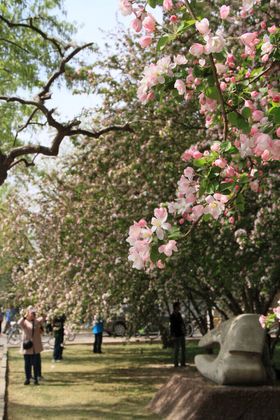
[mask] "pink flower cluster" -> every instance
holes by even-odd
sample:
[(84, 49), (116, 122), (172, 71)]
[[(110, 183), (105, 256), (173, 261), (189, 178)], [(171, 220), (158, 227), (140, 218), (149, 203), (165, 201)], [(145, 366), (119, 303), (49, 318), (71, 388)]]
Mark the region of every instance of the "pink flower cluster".
[[(133, 268), (140, 270), (142, 269), (149, 270), (153, 269), (155, 265), (151, 260), (150, 255), (151, 251), (151, 247), (153, 243), (157, 244), (158, 240), (162, 241), (168, 236), (168, 232), (171, 228), (171, 225), (167, 222), (168, 214), (167, 208), (162, 207), (154, 209), (154, 216), (151, 221), (151, 227), (149, 227), (146, 221), (142, 218), (139, 222), (135, 222), (129, 229), (129, 236), (126, 241), (130, 244), (129, 255), (128, 259), (133, 262)], [(156, 245), (158, 248), (158, 252), (168, 257), (170, 257), (173, 253), (177, 251), (176, 240), (168, 240), (168, 242), (160, 245), (161, 246)], [(164, 264), (161, 259), (158, 259), (157, 264), (158, 268), (163, 268)]]
[(185, 57), (181, 55), (177, 55), (173, 60), (170, 56), (165, 56), (158, 60), (156, 64), (150, 64), (144, 68), (144, 76), (140, 82), (137, 93), (139, 100), (144, 103), (154, 98), (154, 93), (152, 88), (159, 84), (164, 84), (166, 76), (172, 77), (174, 68), (178, 65), (186, 64), (186, 60)]
[[(134, 14), (134, 18), (131, 23), (131, 27), (133, 28), (135, 32), (139, 33), (143, 30), (145, 31), (145, 35), (140, 38), (139, 42), (142, 48), (145, 48), (151, 44), (153, 39), (152, 35), (156, 29), (156, 21), (154, 17), (153, 17), (151, 13), (147, 13), (144, 7), (139, 5), (135, 4), (135, 0), (120, 0), (120, 4), (119, 7), (123, 15), (127, 15)], [(169, 0), (168, 4), (171, 2)]]

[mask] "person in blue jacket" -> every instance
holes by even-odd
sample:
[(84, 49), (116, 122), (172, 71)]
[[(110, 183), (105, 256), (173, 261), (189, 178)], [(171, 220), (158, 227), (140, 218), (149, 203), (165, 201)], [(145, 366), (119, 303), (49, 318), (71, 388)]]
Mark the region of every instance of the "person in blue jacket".
[(103, 333), (103, 321), (100, 315), (95, 315), (93, 325), (92, 331), (94, 335), (95, 338), (93, 346), (93, 352), (96, 353), (102, 353), (101, 347), (102, 343)]

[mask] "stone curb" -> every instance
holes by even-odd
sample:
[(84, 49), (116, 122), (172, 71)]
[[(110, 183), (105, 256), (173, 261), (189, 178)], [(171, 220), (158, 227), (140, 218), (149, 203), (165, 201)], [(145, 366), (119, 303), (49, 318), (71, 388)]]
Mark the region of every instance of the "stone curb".
[(7, 347), (6, 343), (0, 346), (0, 350), (2, 354), (0, 368), (0, 419), (5, 419), (6, 417), (6, 401), (7, 381)]

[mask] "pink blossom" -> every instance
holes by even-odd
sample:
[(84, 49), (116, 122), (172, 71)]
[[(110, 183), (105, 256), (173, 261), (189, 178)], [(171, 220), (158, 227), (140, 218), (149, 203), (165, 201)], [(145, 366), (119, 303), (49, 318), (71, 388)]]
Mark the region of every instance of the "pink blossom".
[(224, 64), (220, 63), (216, 63), (215, 65), (218, 75), (220, 75), (224, 74), (227, 70), (227, 68)]
[(251, 98), (256, 99), (260, 94), (260, 93), (256, 91), (252, 91), (251, 94)]
[(204, 206), (202, 205), (197, 205), (193, 207), (192, 206), (192, 211), (190, 215), (191, 220), (194, 222), (195, 222), (203, 215), (204, 211)]
[(163, 260), (158, 260), (157, 263), (157, 267), (160, 269), (164, 269), (165, 268), (165, 264), (161, 261)]
[(149, 35), (146, 35), (144, 36), (139, 39), (139, 43), (142, 48), (145, 48), (149, 46), (152, 42), (153, 38)]
[(176, 23), (178, 21), (178, 17), (175, 15), (171, 15), (169, 19), (171, 23)]
[(142, 29), (142, 22), (141, 20), (136, 18), (137, 19), (133, 19), (131, 23), (131, 26), (135, 32), (140, 32)]
[(223, 212), (225, 208), (224, 204), (221, 201), (215, 200), (214, 196), (208, 195), (205, 200), (207, 204), (205, 208), (204, 209), (204, 214), (211, 214), (214, 219), (218, 219), (219, 217)]
[(277, 27), (274, 25), (268, 28), (268, 32), (271, 34), (273, 34), (277, 31)]
[(135, 222), (134, 225), (135, 226), (142, 227), (140, 228), (145, 228), (147, 225), (147, 223), (145, 219), (140, 219), (139, 222)]
[(189, 50), (190, 54), (191, 54), (196, 57), (200, 57), (204, 52), (204, 46), (202, 44), (198, 43), (194, 43), (190, 48)]
[(228, 202), (228, 196), (225, 195), (220, 193), (215, 193), (214, 196), (215, 200), (220, 201), (221, 203), (225, 203), (224, 204)]
[(152, 232), (156, 232), (157, 237), (162, 240), (164, 237), (164, 230), (169, 230), (171, 227), (170, 223), (166, 223), (166, 222), (168, 215), (167, 209), (163, 207), (159, 207), (161, 208), (156, 208), (154, 211), (154, 216), (156, 217), (153, 217), (151, 222), (152, 226)]
[(184, 195), (188, 195), (192, 194), (196, 192), (195, 188), (193, 187), (189, 179), (182, 175), (179, 181), (178, 182), (178, 192)]
[(133, 9), (132, 8), (131, 2), (128, 0), (120, 0), (119, 3), (119, 8), (123, 16), (127, 16), (131, 14)]
[(266, 326), (266, 321), (267, 317), (263, 315), (260, 315), (259, 319), (259, 323), (260, 323), (262, 328), (265, 328)]
[(164, 0), (163, 3), (163, 7), (166, 11), (170, 11), (173, 7), (173, 0)]
[(262, 160), (264, 161), (268, 161), (270, 158), (270, 152), (269, 150), (265, 149), (261, 155)]
[(230, 224), (234, 224), (235, 222), (235, 218), (232, 216), (230, 216), (229, 219), (228, 218)]
[(193, 153), (197, 151), (197, 146), (192, 145), (192, 146), (183, 153), (182, 157), (181, 157), (183, 161), (187, 161), (191, 159), (193, 157)]
[(205, 18), (200, 21), (197, 21), (195, 24), (196, 28), (202, 35), (206, 35), (209, 31), (209, 23), (208, 19)]
[(273, 146), (271, 137), (267, 134), (263, 133), (258, 133), (255, 137), (254, 135), (255, 142), (255, 146), (254, 151), (255, 155), (260, 156), (261, 156), (264, 151), (266, 150), (270, 150), (272, 147)]
[(220, 84), (220, 88), (223, 92), (224, 91), (227, 89), (227, 84), (225, 82), (221, 82)]
[(205, 47), (205, 53), (208, 54), (213, 53), (217, 53), (221, 52), (224, 48), (225, 44), (225, 42), (224, 38), (220, 35), (215, 35), (217, 36), (209, 36)]
[(266, 34), (263, 39), (264, 42), (263, 43), (261, 47), (262, 54), (270, 54), (273, 49), (273, 45), (270, 42), (270, 40), (268, 36)]
[(261, 120), (264, 116), (264, 112), (263, 112), (259, 110), (255, 110), (254, 112), (253, 110), (252, 117), (253, 121), (257, 122)]
[(277, 318), (278, 319), (280, 319), (280, 306), (278, 306), (274, 308), (273, 307), (273, 311)]
[(179, 79), (177, 79), (174, 85), (174, 86), (178, 91), (179, 95), (184, 95), (186, 92), (186, 83), (183, 81)]
[(259, 193), (259, 181), (257, 180), (253, 180), (255, 181), (251, 181), (249, 184), (250, 188), (252, 191), (257, 193), (258, 191)]
[(133, 268), (135, 268), (139, 270), (143, 269), (150, 258), (150, 245), (148, 240), (140, 240), (135, 242), (134, 246), (129, 249), (129, 255), (128, 260), (133, 262)]
[(143, 21), (143, 26), (146, 31), (151, 33), (155, 31), (156, 22), (154, 18), (150, 15), (147, 15)]
[(230, 68), (234, 68), (235, 66), (235, 58), (233, 54), (228, 54), (227, 56), (226, 63)]
[(227, 164), (227, 160), (223, 158), (219, 158), (215, 160), (213, 164), (213, 165), (222, 168), (220, 169), (224, 169), (225, 168)]
[(264, 54), (261, 59), (262, 62), (264, 63), (268, 62), (269, 58), (269, 54)]
[(169, 257), (171, 256), (173, 252), (177, 252), (178, 250), (176, 244), (177, 246), (177, 242), (174, 240), (169, 240), (169, 242), (165, 245), (161, 245), (158, 250), (159, 250), (160, 253), (164, 253), (165, 255)]
[(219, 152), (220, 150), (220, 144), (222, 143), (218, 142), (214, 142), (211, 146), (211, 148), (210, 146), (211, 151)]
[(174, 63), (177, 65), (182, 65), (187, 64), (187, 61), (186, 57), (180, 54), (178, 54), (178, 55), (174, 57)]
[(220, 8), (220, 16), (222, 20), (228, 19), (227, 18), (230, 12), (230, 6), (222, 5)]
[(191, 167), (187, 167), (187, 169), (186, 167), (184, 171), (184, 175), (187, 179), (188, 178), (189, 181), (192, 181), (195, 174), (195, 172), (193, 168)]
[(277, 138), (278, 137), (280, 137), (280, 127), (278, 127), (276, 131)]
[(197, 150), (193, 152), (192, 157), (195, 159), (199, 159), (204, 155), (202, 153)]
[(245, 54), (251, 56), (249, 57), (254, 57), (255, 53), (255, 47), (257, 43), (258, 45), (259, 40), (257, 37), (257, 32), (253, 32), (251, 33), (246, 33), (240, 36), (241, 43), (242, 42), (245, 46)]
[(235, 169), (231, 166), (230, 165), (226, 167), (225, 170), (225, 175), (228, 177), (233, 177), (235, 174)]

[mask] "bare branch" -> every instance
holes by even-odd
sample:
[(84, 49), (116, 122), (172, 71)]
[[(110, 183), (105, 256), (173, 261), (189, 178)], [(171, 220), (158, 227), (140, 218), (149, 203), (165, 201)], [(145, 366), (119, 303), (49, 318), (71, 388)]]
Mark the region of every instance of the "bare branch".
[(224, 142), (227, 138), (228, 128), (228, 123), (226, 111), (225, 107), (225, 103), (220, 86), (220, 82), (219, 81), (217, 72), (213, 56), (212, 54), (209, 54), (210, 62), (215, 82), (215, 85), (217, 89), (219, 101), (221, 106), (222, 115), (223, 123), (223, 138)]
[(22, 162), (24, 163), (26, 167), (35, 166), (34, 162), (32, 161), (33, 162), (28, 162), (26, 159), (23, 158), (19, 159), (20, 160), (14, 162), (10, 167), (9, 169), (10, 169), (18, 164)]
[(47, 82), (38, 96), (42, 99), (50, 90), (50, 88), (54, 81), (61, 75), (65, 72), (65, 65), (75, 56), (81, 51), (84, 49), (89, 47), (93, 45), (93, 43), (88, 43), (74, 49), (69, 55), (62, 59), (60, 64), (58, 70), (54, 72)]
[(115, 125), (109, 126), (100, 130), (101, 131), (89, 131), (84, 129), (80, 129), (70, 130), (69, 134), (70, 136), (79, 135), (84, 135), (91, 138), (97, 138), (106, 133), (112, 131), (123, 131), (134, 132), (134, 130), (130, 127), (129, 123), (127, 123), (123, 125)]
[(48, 156), (57, 156), (59, 152), (59, 148), (62, 141), (65, 137), (69, 137), (75, 135), (81, 134), (93, 138), (98, 138), (104, 134), (113, 131), (133, 131), (129, 124), (127, 123), (121, 126), (115, 125), (109, 126), (98, 131), (93, 131), (93, 132), (81, 129), (72, 130), (73, 122), (65, 126), (61, 126), (54, 138), (50, 147), (40, 145), (36, 145), (32, 144), (23, 146), (13, 149), (10, 153), (5, 156), (8, 167), (7, 170), (9, 170), (13, 165), (14, 160), (18, 157), (23, 155), (34, 154), (42, 154)]
[(17, 130), (14, 141), (13, 146), (15, 146), (17, 138), (18, 138), (18, 134), (22, 131), (30, 124), (32, 119), (38, 110), (38, 108), (37, 108), (33, 110), (26, 123)]
[(20, 49), (28, 54), (30, 54), (30, 51), (29, 51), (23, 47), (19, 45), (15, 42), (12, 41), (5, 38), (0, 38), (1, 43), (2, 42), (5, 42), (10, 44), (14, 46), (19, 49)]

